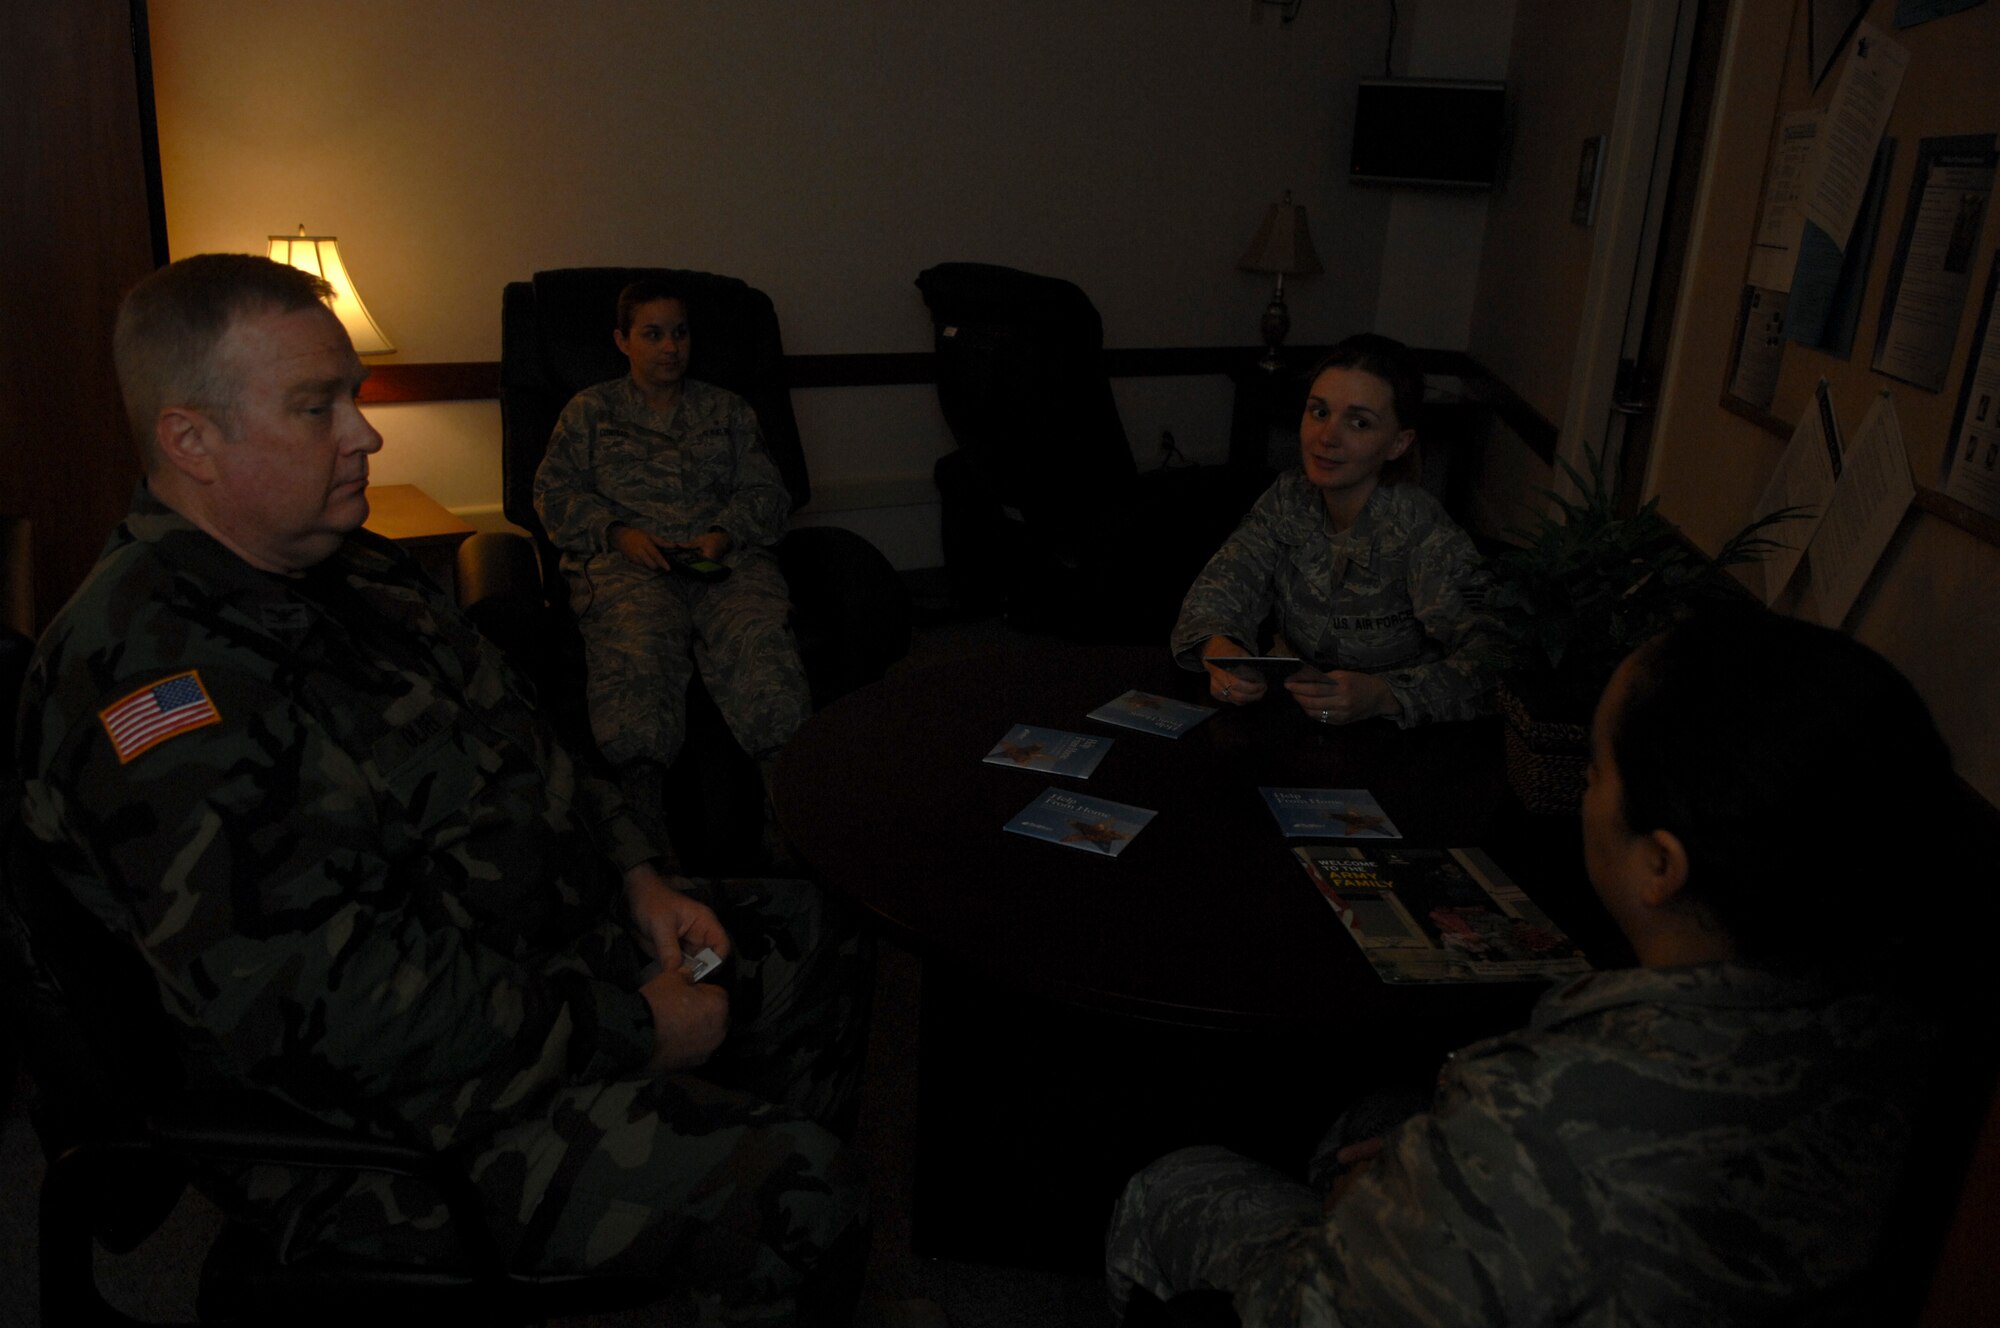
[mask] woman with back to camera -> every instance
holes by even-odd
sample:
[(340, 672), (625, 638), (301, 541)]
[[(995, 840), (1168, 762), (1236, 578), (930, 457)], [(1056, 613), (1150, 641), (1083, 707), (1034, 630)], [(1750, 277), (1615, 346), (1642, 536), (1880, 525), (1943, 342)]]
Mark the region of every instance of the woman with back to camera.
[(1283, 683), (1299, 707), (1318, 723), (1343, 724), (1380, 716), (1404, 726), (1477, 715), (1492, 681), (1477, 645), (1485, 624), (1467, 595), (1485, 576), (1472, 543), (1428, 492), (1413, 482), (1422, 381), (1405, 346), (1387, 337), (1365, 334), (1343, 340), (1315, 369), (1300, 427), (1301, 468), (1281, 475), (1193, 582), (1170, 642), (1176, 659), (1189, 669), (1206, 668), (1214, 698), (1240, 706), (1263, 698), (1268, 687), (1256, 674), (1228, 670), (1228, 657), (1256, 654), (1261, 624), (1276, 610), (1277, 638), (1271, 653), (1298, 656), (1315, 668)]
[(1638, 966), (1583, 975), (1545, 993), (1524, 1029), (1464, 1046), (1445, 1060), (1427, 1109), (1394, 1125), (1379, 1112), (1350, 1111), (1323, 1142), (1305, 1181), (1216, 1147), (1188, 1148), (1152, 1164), (1127, 1187), (1108, 1236), (1108, 1272), (1117, 1305), (1207, 1288), (1230, 1292), (1245, 1325), (1280, 1328), (1349, 1323), (1649, 1325), (1897, 1321), (1885, 1308), (1924, 1215), (1909, 1206), (1905, 1166), (1942, 1163), (1956, 1087), (1991, 1083), (1940, 1059), (1940, 1019), (1989, 1028), (1990, 1000), (1965, 997), (1978, 982), (1942, 930), (1952, 909), (1987, 911), (1982, 899), (1926, 909), (1920, 893), (1966, 857), (1949, 751), (1914, 688), (1880, 656), (1839, 633), (1758, 609), (1709, 612), (1654, 639), (1621, 664), (1597, 708), (1582, 823), (1585, 869), (1607, 912), (1631, 944)]

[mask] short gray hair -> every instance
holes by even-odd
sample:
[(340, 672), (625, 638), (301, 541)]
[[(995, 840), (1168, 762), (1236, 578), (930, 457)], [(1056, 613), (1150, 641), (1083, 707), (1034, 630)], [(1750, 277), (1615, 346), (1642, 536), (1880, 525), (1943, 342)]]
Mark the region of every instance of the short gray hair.
[(118, 379), (136, 444), (149, 474), (158, 462), (154, 433), (160, 411), (170, 406), (194, 406), (217, 416), (227, 428), (231, 420), (238, 389), (216, 352), (237, 319), (260, 311), (291, 312), (325, 304), (333, 290), (324, 279), (263, 257), (244, 254), (202, 254), (169, 264), (139, 282), (123, 299), (114, 328), (114, 357)]

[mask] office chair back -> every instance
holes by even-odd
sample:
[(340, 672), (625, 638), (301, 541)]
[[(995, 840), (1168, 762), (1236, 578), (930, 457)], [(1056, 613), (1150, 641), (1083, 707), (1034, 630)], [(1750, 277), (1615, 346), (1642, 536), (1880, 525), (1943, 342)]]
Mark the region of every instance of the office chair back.
[(1138, 473), (1111, 389), (1104, 359), (1102, 319), (1086, 294), (1074, 283), (989, 264), (949, 261), (924, 270), (916, 281), (933, 318), (939, 404), (968, 462), (1002, 505), (1019, 510), (1029, 525), (1063, 525), (1090, 521), (1131, 484)]

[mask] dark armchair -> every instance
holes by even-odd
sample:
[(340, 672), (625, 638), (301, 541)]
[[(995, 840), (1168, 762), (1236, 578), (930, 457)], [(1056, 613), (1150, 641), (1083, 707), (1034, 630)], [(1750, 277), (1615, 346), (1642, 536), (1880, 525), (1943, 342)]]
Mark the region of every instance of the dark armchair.
[(939, 403), (959, 449), (936, 463), (947, 573), (955, 599), (973, 605), (998, 603), (1016, 625), (1075, 637), (1165, 643), (1189, 584), (1270, 479), (1261, 469), (1206, 466), (1138, 471), (1113, 395), (1104, 358), (1102, 321), (1087, 295), (1071, 282), (987, 264), (954, 262), (927, 268), (916, 280), (933, 317)]
[[(582, 650), (557, 558), (533, 507), (533, 481), (558, 415), (576, 391), (629, 371), (612, 338), (617, 294), (626, 283), (657, 268), (576, 268), (544, 271), (503, 291), (501, 380), (503, 509), (510, 521), (533, 534), (533, 553), (507, 536), (475, 536), (460, 552), (460, 599), (479, 626), (526, 665), (542, 687), (543, 699), (579, 750), (590, 750), (582, 687)], [(793, 624), (817, 708), (878, 677), (908, 650), (911, 618), (907, 592), (888, 561), (863, 537), (838, 527), (793, 528), (775, 550), (792, 595)], [(673, 270), (692, 307), (691, 376), (736, 392), (751, 404), (797, 510), (810, 499), (810, 483), (789, 387), (778, 320), (770, 297), (734, 277)], [(697, 677), (689, 698), (689, 730), (683, 754), (669, 775), (669, 827), (689, 871), (740, 871), (754, 855), (762, 793), (754, 763), (738, 748)]]
[(185, 1084), (175, 1040), (150, 972), (131, 946), (110, 933), (45, 872), (39, 850), (18, 824), (19, 784), (0, 786), (0, 997), (9, 1029), (20, 1038), (33, 1090), (32, 1120), (47, 1157), (38, 1218), (41, 1321), (45, 1325), (141, 1324), (113, 1308), (99, 1291), (95, 1252), (128, 1253), (163, 1225), (189, 1184), (218, 1169), (260, 1164), (349, 1174), (372, 1171), (416, 1177), (436, 1192), (449, 1213), (456, 1255), (421, 1263), (325, 1255), (294, 1263), (281, 1259), (266, 1234), (224, 1212), (225, 1225), (204, 1259), (196, 1312), (200, 1322), (350, 1324), (369, 1314), (439, 1313), (455, 1321), (508, 1324), (644, 1304), (668, 1293), (666, 1282), (622, 1276), (518, 1272), (496, 1240), (473, 1182), (450, 1152), (333, 1129), (267, 1095), (244, 1089), (194, 1090)]

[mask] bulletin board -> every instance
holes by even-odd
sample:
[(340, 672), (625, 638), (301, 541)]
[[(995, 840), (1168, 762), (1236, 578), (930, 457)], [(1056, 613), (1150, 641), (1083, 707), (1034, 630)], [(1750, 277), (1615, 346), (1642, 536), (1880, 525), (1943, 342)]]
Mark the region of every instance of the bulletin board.
[[(1984, 348), (2000, 363), (2000, 327), (1978, 344), (2000, 276), (2000, 191), (1980, 188), (1976, 149), (2000, 132), (2000, 2), (1955, 0), (1795, 0), (1793, 4), (1733, 3), (1701, 186), (1648, 483), (1664, 511), (1710, 550), (1762, 508), (1800, 424), (1823, 410), (1850, 442), (1885, 391), (1907, 470), (1907, 500), (1895, 503), (1886, 542), (1844, 595), (1820, 595), (1809, 549), (1796, 577), (1765, 595), (1781, 611), (1837, 624), (1890, 657), (1918, 686), (1954, 748), (1961, 775), (1990, 803), (2000, 804), (2000, 516), (1947, 494), (1947, 448), (1966, 446), (1962, 409), (1976, 413), (1987, 394), (2000, 469), (2000, 391), (1967, 390)], [(1770, 271), (1766, 220), (1801, 121), (1821, 112), (1823, 135), (1842, 109), (1842, 84), (1862, 39), (1873, 37), (1875, 57), (1893, 54), (1902, 64), (1879, 139), (1863, 153), (1849, 152), (1875, 187), (1855, 187), (1855, 227), (1833, 258), (1850, 269), (1830, 302), (1809, 285), (1806, 302), (1832, 307), (1834, 317), (1792, 326), (1753, 279)], [(1746, 377), (1746, 341), (1779, 342), (1770, 360)], [(1947, 267), (1965, 287), (1959, 300), (1938, 274)]]
[[(1720, 405), (1787, 439), (1825, 378), (1832, 398), (1859, 401), (1884, 388), (1892, 391), (1920, 507), (1990, 543), (2000, 544), (2000, 515), (1949, 496), (1944, 463), (1948, 446), (1977, 441), (1976, 455), (1952, 454), (1954, 470), (2000, 463), (2000, 430), (1975, 441), (1981, 414), (2000, 420), (2000, 402), (1975, 388), (1982, 351), (1996, 348), (1992, 324), (2000, 219), (1995, 214), (1990, 161), (1981, 188), (1978, 157), (2000, 152), (2000, 88), (1991, 73), (2000, 57), (2000, 10), (1991, 4), (1829, 3), (1800, 0), (1780, 82), (1779, 106), (1769, 137), (1758, 236), (1745, 256), (1742, 308), (1731, 331), (1733, 355), (1721, 389)], [(1755, 283), (1773, 246), (1759, 243), (1774, 220), (1772, 180), (1794, 173), (1810, 142), (1812, 117), (1836, 113), (1841, 80), (1870, 28), (1906, 56), (1871, 182), (1844, 250), (1835, 317), (1852, 323), (1846, 335), (1834, 328), (1819, 345), (1784, 316), (1796, 312), (1786, 295)], [(1906, 347), (1917, 324), (1927, 324), (1936, 348), (1934, 374)], [(1777, 361), (1769, 395), (1742, 391), (1760, 359)], [(1896, 27), (1898, 16), (1918, 12), (1937, 15), (1906, 28)], [(1824, 258), (1826, 236), (1822, 231), (1801, 247)], [(1937, 272), (1927, 262), (1941, 242), (1946, 252)], [(1938, 200), (1952, 197), (1949, 217), (1938, 217)], [(1925, 276), (1936, 290), (1918, 289)]]

